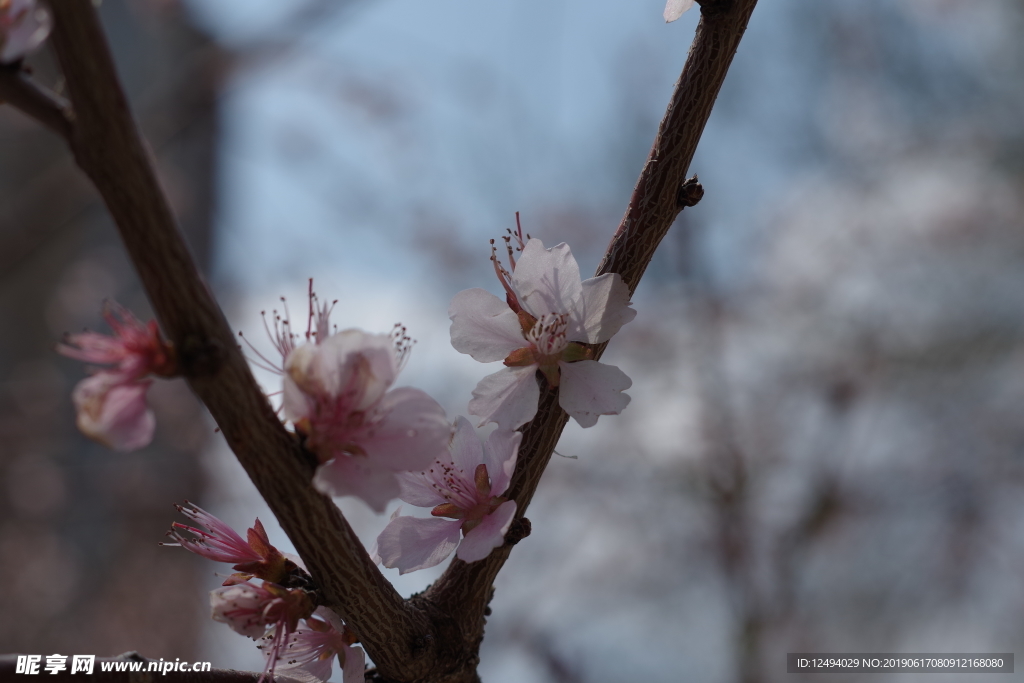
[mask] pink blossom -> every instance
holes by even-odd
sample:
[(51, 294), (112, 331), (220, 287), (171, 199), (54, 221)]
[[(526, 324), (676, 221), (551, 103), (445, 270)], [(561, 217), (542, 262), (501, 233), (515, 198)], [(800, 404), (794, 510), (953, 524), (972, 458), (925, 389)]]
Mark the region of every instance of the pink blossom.
[[(284, 580), (289, 571), (288, 559), (272, 545), (261, 522), (257, 519), (247, 533), (247, 540), (243, 539), (229, 526), (213, 515), (192, 504), (190, 507), (176, 506), (177, 510), (202, 527), (198, 528), (175, 522), (168, 534), (178, 542), (163, 544), (169, 546), (179, 545), (197, 554), (215, 561), (231, 563), (239, 573), (228, 578), (225, 585), (243, 582), (254, 576), (264, 580), (278, 583)], [(195, 538), (183, 537), (178, 529), (192, 533)]]
[(283, 403), (285, 415), (306, 438), (306, 445), (321, 461), (313, 480), (316, 489), (331, 495), (355, 495), (380, 512), (399, 492), (396, 472), (421, 469), (445, 450), (450, 431), (444, 411), (425, 391), (407, 387), (391, 389), (408, 351), (408, 339), (400, 334), (373, 334), (351, 329), (294, 349), (285, 361), (284, 396)]
[(695, 0), (668, 0), (663, 15), (665, 22), (672, 22), (678, 19), (685, 12), (692, 8)]
[[(325, 682), (330, 678), (334, 658), (338, 659), (342, 668), (344, 683), (364, 683), (365, 655), (361, 648), (351, 647), (356, 639), (344, 626), (336, 615), (325, 607), (319, 607), (314, 614), (285, 639), (276, 654), (277, 658), (275, 675), (304, 683)], [(261, 647), (268, 661), (273, 654), (270, 649), (275, 633), (264, 637), (269, 646)]]
[(508, 249), (513, 273), (506, 272), (492, 253), (492, 260), (506, 294), (505, 302), (483, 289), (464, 290), (455, 296), (449, 308), (452, 345), (480, 362), (504, 361), (505, 368), (481, 380), (474, 391), (468, 412), (505, 429), (515, 429), (534, 418), (541, 392), (536, 376), (539, 369), (550, 387), (559, 387), (559, 403), (583, 428), (596, 424), (599, 415), (619, 414), (630, 400), (622, 391), (631, 387), (631, 380), (616, 367), (592, 361), (593, 351), (582, 345), (605, 342), (636, 315), (630, 305), (628, 288), (618, 274), (606, 274), (580, 282), (579, 268), (568, 246), (563, 243), (547, 250), (539, 239), (528, 239), (517, 262)]
[(155, 427), (155, 416), (148, 406), (145, 395), (151, 381), (126, 381), (113, 373), (101, 371), (79, 382), (73, 391), (72, 398), (76, 408), (76, 425), (83, 434), (94, 440), (118, 451), (133, 451), (151, 443)]
[(431, 519), (395, 515), (377, 539), (377, 555), (387, 567), (398, 567), (402, 574), (440, 564), (458, 546), (457, 557), (466, 562), (478, 561), (488, 556), (493, 549), (502, 545), (516, 510), (516, 502), (501, 496), (508, 488), (515, 466), (522, 433), (496, 429), (483, 445), (468, 420), (459, 417), (447, 454), (426, 471), (400, 475), (402, 501), (422, 507), (433, 506)]
[(40, 45), (50, 33), (52, 22), (49, 12), (34, 0), (0, 0), (0, 64), (7, 64), (17, 61)]
[(118, 450), (131, 451), (151, 443), (156, 419), (146, 403), (145, 394), (151, 382), (143, 379), (149, 374), (170, 378), (177, 372), (173, 347), (162, 339), (154, 320), (145, 326), (126, 309), (114, 303), (107, 303), (103, 314), (115, 335), (87, 332), (69, 336), (66, 344), (57, 345), (58, 352), (71, 358), (114, 367), (99, 369), (76, 386), (72, 396), (76, 407), (78, 428), (87, 436)]
[(237, 633), (255, 639), (263, 637), (273, 626), (283, 637), (297, 629), (298, 619), (306, 618), (312, 614), (314, 606), (308, 594), (300, 589), (287, 589), (270, 582), (259, 584), (244, 582), (212, 590), (210, 594), (213, 620), (226, 624)]
[(320, 492), (336, 496), (353, 495), (362, 499), (379, 512), (400, 492), (395, 473), (421, 469), (445, 450), (451, 432), (443, 408), (426, 393), (414, 388), (391, 388), (413, 344), (399, 325), (389, 334), (371, 334), (353, 328), (331, 334), (330, 315), (334, 305), (320, 304), (310, 279), (308, 317), (304, 345), (293, 330), (286, 307), (283, 316), (273, 311), (273, 327), (265, 326), (282, 359), (280, 364), (258, 353), (260, 366), (283, 375), (283, 412), (319, 460), (313, 483)]

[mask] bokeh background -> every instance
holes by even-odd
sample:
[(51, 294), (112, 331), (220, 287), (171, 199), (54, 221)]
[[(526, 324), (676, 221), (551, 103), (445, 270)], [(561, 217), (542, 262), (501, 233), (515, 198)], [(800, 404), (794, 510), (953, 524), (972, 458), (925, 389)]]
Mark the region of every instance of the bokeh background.
[[(589, 430), (567, 427), (529, 514), (534, 528), (499, 576), (480, 669), (486, 682), (597, 683), (622, 680), (738, 682), (805, 680), (785, 672), (786, 652), (1024, 652), (1024, 43), (1024, 4), (1016, 0), (774, 0), (757, 7), (691, 168), (707, 192), (673, 227), (634, 297), (639, 316), (616, 337), (605, 358), (633, 377), (632, 405)], [(497, 290), (487, 248), (522, 213), (525, 229), (548, 244), (568, 241), (584, 272), (592, 272), (622, 214), (691, 41), (698, 13), (665, 26), (661, 0), (521, 0), (515, 3), (391, 0), (105, 0), (101, 9), (123, 77), (191, 246), (236, 328), (266, 352), (260, 312), (282, 308), (281, 295), (301, 312), (308, 277), (323, 299), (338, 299), (334, 322), (381, 332), (402, 321), (418, 341), (401, 381), (430, 391), (452, 415), (463, 414), (474, 383), (493, 370), (453, 351), (448, 341), (447, 304), (458, 290), (478, 285)], [(98, 314), (104, 297), (149, 312), (103, 206), (58, 141), (8, 106), (0, 109), (0, 586), (0, 652), (114, 654), (135, 649), (149, 658), (211, 660), (216, 667), (263, 668), (253, 643), (208, 620), (206, 595), (225, 568), (158, 543), (175, 517), (171, 504), (189, 498), (242, 529), (260, 515), (282, 547), (288, 544), (205, 413), (181, 382), (159, 382), (152, 395), (159, 422), (155, 444), (135, 454), (115, 454), (77, 435), (69, 395), (84, 370), (52, 352), (62, 333), (105, 328)], [(357, 501), (339, 501), (368, 545), (387, 522)], [(423, 589), (441, 568), (392, 578), (405, 595)], [(61, 87), (46, 50), (29, 60), (41, 81)], [(259, 375), (270, 393), (278, 388), (274, 375)]]

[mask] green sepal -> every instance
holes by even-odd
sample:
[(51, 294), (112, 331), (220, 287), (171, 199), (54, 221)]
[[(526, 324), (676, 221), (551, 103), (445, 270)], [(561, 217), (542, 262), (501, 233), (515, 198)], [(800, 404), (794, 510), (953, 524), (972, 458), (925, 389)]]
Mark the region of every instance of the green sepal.
[(573, 362), (583, 360), (592, 360), (594, 356), (593, 349), (584, 346), (575, 342), (570, 342), (562, 352), (560, 359), (565, 362)]

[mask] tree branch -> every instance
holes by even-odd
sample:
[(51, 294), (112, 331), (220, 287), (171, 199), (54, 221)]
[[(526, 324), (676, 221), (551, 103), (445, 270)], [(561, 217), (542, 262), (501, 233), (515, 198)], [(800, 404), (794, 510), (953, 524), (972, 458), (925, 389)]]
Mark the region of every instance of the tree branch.
[[(687, 170), (757, 0), (703, 0), (699, 25), (684, 67), (624, 217), (613, 238), (597, 271), (598, 275), (611, 272), (621, 274), (633, 294), (655, 251), (685, 204), (698, 200), (701, 193), (691, 186), (681, 194)], [(443, 575), (424, 596), (451, 614), (464, 625), (466, 638), (480, 640), (494, 580), (510, 553), (511, 546), (507, 544), (484, 560), (470, 564), (455, 559)], [(519, 458), (508, 495), (517, 502), (517, 520), (524, 515), (568, 418), (558, 404), (556, 391), (548, 390), (545, 384), (537, 415), (524, 429)], [(595, 346), (596, 358), (600, 358), (606, 347), (606, 343)]]
[(313, 464), (295, 439), (283, 427), (253, 377), (224, 316), (202, 280), (175, 221), (122, 89), (92, 0), (65, 0), (50, 3), (55, 19), (53, 41), (76, 114), (70, 142), (77, 163), (94, 183), (107, 205), (162, 326), (178, 350), (182, 374), (209, 409), (236, 456), (298, 550), (331, 607), (345, 620), (373, 658), (391, 678), (412, 678), (412, 665), (422, 666), (429, 650), (422, 645), (430, 633), (426, 616), (406, 604), (371, 561), (364, 547), (331, 500), (312, 489)]
[(23, 71), (20, 62), (10, 65), (0, 65), (0, 104), (5, 101), (67, 140), (71, 140), (74, 115), (68, 102), (62, 98), (38, 85)]

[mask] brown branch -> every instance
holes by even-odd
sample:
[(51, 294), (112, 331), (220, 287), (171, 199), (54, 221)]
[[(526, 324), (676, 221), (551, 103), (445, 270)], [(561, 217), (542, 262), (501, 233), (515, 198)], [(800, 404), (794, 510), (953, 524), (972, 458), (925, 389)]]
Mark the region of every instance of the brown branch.
[(67, 140), (71, 139), (74, 116), (68, 101), (38, 85), (23, 71), (20, 62), (12, 65), (0, 65), (0, 103), (5, 102), (13, 106)]
[(295, 439), (282, 426), (253, 377), (224, 316), (202, 280), (175, 221), (122, 89), (92, 0), (63, 0), (51, 4), (55, 20), (53, 41), (76, 114), (70, 143), (77, 162), (104, 198), (164, 330), (178, 350), (183, 373), (195, 393), (206, 404), (236, 456), (298, 550), (324, 594), (328, 605), (344, 618), (374, 660), (393, 678), (413, 678), (413, 666), (422, 666), (429, 650), (422, 646), (430, 631), (425, 616), (407, 605), (370, 560), (364, 548), (333, 502), (311, 488), (312, 464)]
[[(699, 199), (699, 193), (691, 186), (681, 192), (688, 167), (757, 0), (703, 0), (701, 18), (686, 62), (624, 217), (596, 273), (620, 273), (633, 293), (655, 251), (684, 205)], [(512, 549), (507, 544), (482, 561), (470, 564), (455, 560), (424, 597), (454, 616), (462, 624), (468, 647), (479, 643), (494, 580)], [(517, 519), (524, 515), (568, 418), (557, 402), (557, 392), (543, 389), (537, 417), (524, 428), (520, 457), (508, 495), (518, 503)], [(596, 358), (600, 357), (607, 345), (595, 346)]]

